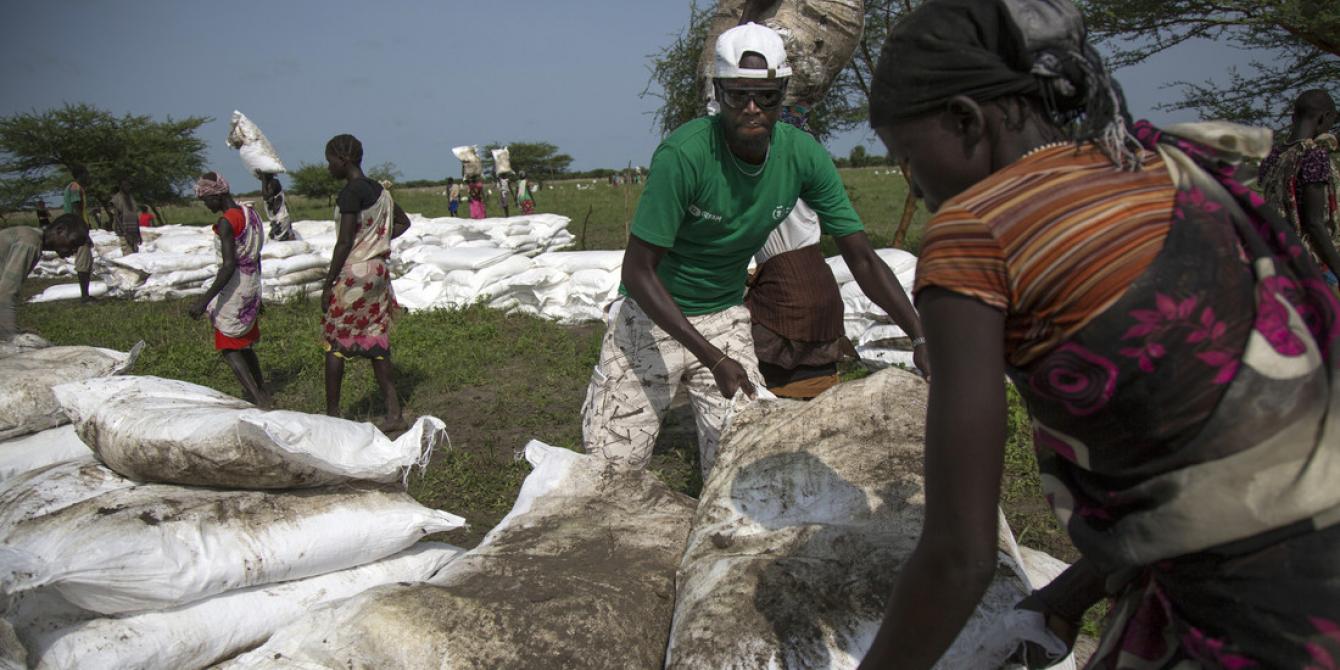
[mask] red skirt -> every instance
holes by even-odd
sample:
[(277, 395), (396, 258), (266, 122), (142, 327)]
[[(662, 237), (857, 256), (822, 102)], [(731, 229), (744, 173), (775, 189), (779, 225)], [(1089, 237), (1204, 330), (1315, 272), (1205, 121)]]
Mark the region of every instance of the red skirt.
[(259, 318), (253, 325), (252, 329), (244, 335), (239, 337), (231, 337), (223, 334), (219, 330), (215, 329), (214, 334), (214, 343), (217, 351), (234, 350), (239, 350), (248, 348), (260, 339), (259, 322)]

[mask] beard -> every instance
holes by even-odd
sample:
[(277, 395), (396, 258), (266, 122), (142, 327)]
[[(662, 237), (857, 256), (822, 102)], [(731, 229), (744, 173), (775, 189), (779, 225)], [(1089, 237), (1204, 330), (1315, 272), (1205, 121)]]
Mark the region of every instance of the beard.
[(738, 155), (742, 153), (753, 155), (761, 155), (767, 152), (774, 129), (768, 126), (765, 133), (749, 134), (740, 133), (740, 127), (737, 122), (727, 117), (723, 119), (723, 130), (729, 149)]

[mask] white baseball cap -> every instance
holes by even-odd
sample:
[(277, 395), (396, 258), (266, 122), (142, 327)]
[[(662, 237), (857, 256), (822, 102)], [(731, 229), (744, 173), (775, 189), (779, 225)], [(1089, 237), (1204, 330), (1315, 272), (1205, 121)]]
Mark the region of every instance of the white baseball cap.
[[(713, 73), (714, 78), (749, 78), (770, 79), (791, 77), (792, 71), (787, 61), (784, 44), (780, 35), (771, 28), (751, 22), (730, 29), (722, 33), (716, 40)], [(740, 59), (747, 52), (753, 52), (762, 56), (767, 64), (767, 69), (743, 68), (739, 66)]]

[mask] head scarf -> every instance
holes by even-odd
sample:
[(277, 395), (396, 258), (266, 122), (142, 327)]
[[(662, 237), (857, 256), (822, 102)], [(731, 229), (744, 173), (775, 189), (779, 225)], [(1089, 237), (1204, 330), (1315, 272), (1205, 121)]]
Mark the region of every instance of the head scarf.
[(870, 112), (872, 126), (942, 110), (947, 99), (959, 94), (983, 102), (1012, 95), (1039, 98), (1051, 120), (1078, 141), (1093, 140), (1118, 166), (1138, 165), (1139, 145), (1128, 132), (1124, 99), (1117, 83), (1111, 79), (1097, 52), (1088, 43), (1082, 15), (1070, 0), (927, 0), (894, 28), (884, 46), (873, 77)]
[(198, 179), (195, 185), (195, 194), (197, 198), (201, 198), (213, 195), (222, 195), (230, 192), (230, 186), (226, 179), (220, 174), (215, 173), (217, 180), (211, 180), (203, 176)]

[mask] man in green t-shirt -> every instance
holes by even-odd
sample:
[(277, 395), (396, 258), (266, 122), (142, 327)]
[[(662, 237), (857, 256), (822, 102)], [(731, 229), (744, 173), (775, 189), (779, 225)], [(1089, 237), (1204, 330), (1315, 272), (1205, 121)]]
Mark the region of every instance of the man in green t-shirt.
[(713, 74), (721, 115), (693, 120), (674, 131), (654, 153), (648, 179), (634, 218), (622, 268), (622, 299), (611, 306), (600, 356), (583, 407), (583, 449), (629, 469), (646, 467), (664, 414), (681, 381), (685, 382), (696, 417), (703, 474), (712, 468), (721, 431), (728, 422), (739, 394), (754, 399), (759, 379), (748, 310), (742, 305), (749, 261), (801, 197), (817, 213), (822, 231), (833, 236), (862, 288), (914, 338), (922, 333), (909, 299), (872, 249), (828, 152), (806, 132), (776, 121), (791, 72), (780, 35), (769, 28), (750, 23), (725, 31), (717, 40)]
[[(81, 303), (87, 303), (93, 300), (90, 291), (90, 286), (93, 263), (93, 246), (91, 240), (87, 240), (75, 253), (74, 262), (77, 277), (81, 293)], [(87, 210), (87, 199), (85, 191), (80, 182), (80, 177), (76, 176), (66, 187), (63, 192), (62, 202), (64, 212), (75, 216), (88, 228)], [(83, 181), (88, 182), (87, 172), (82, 177)]]

